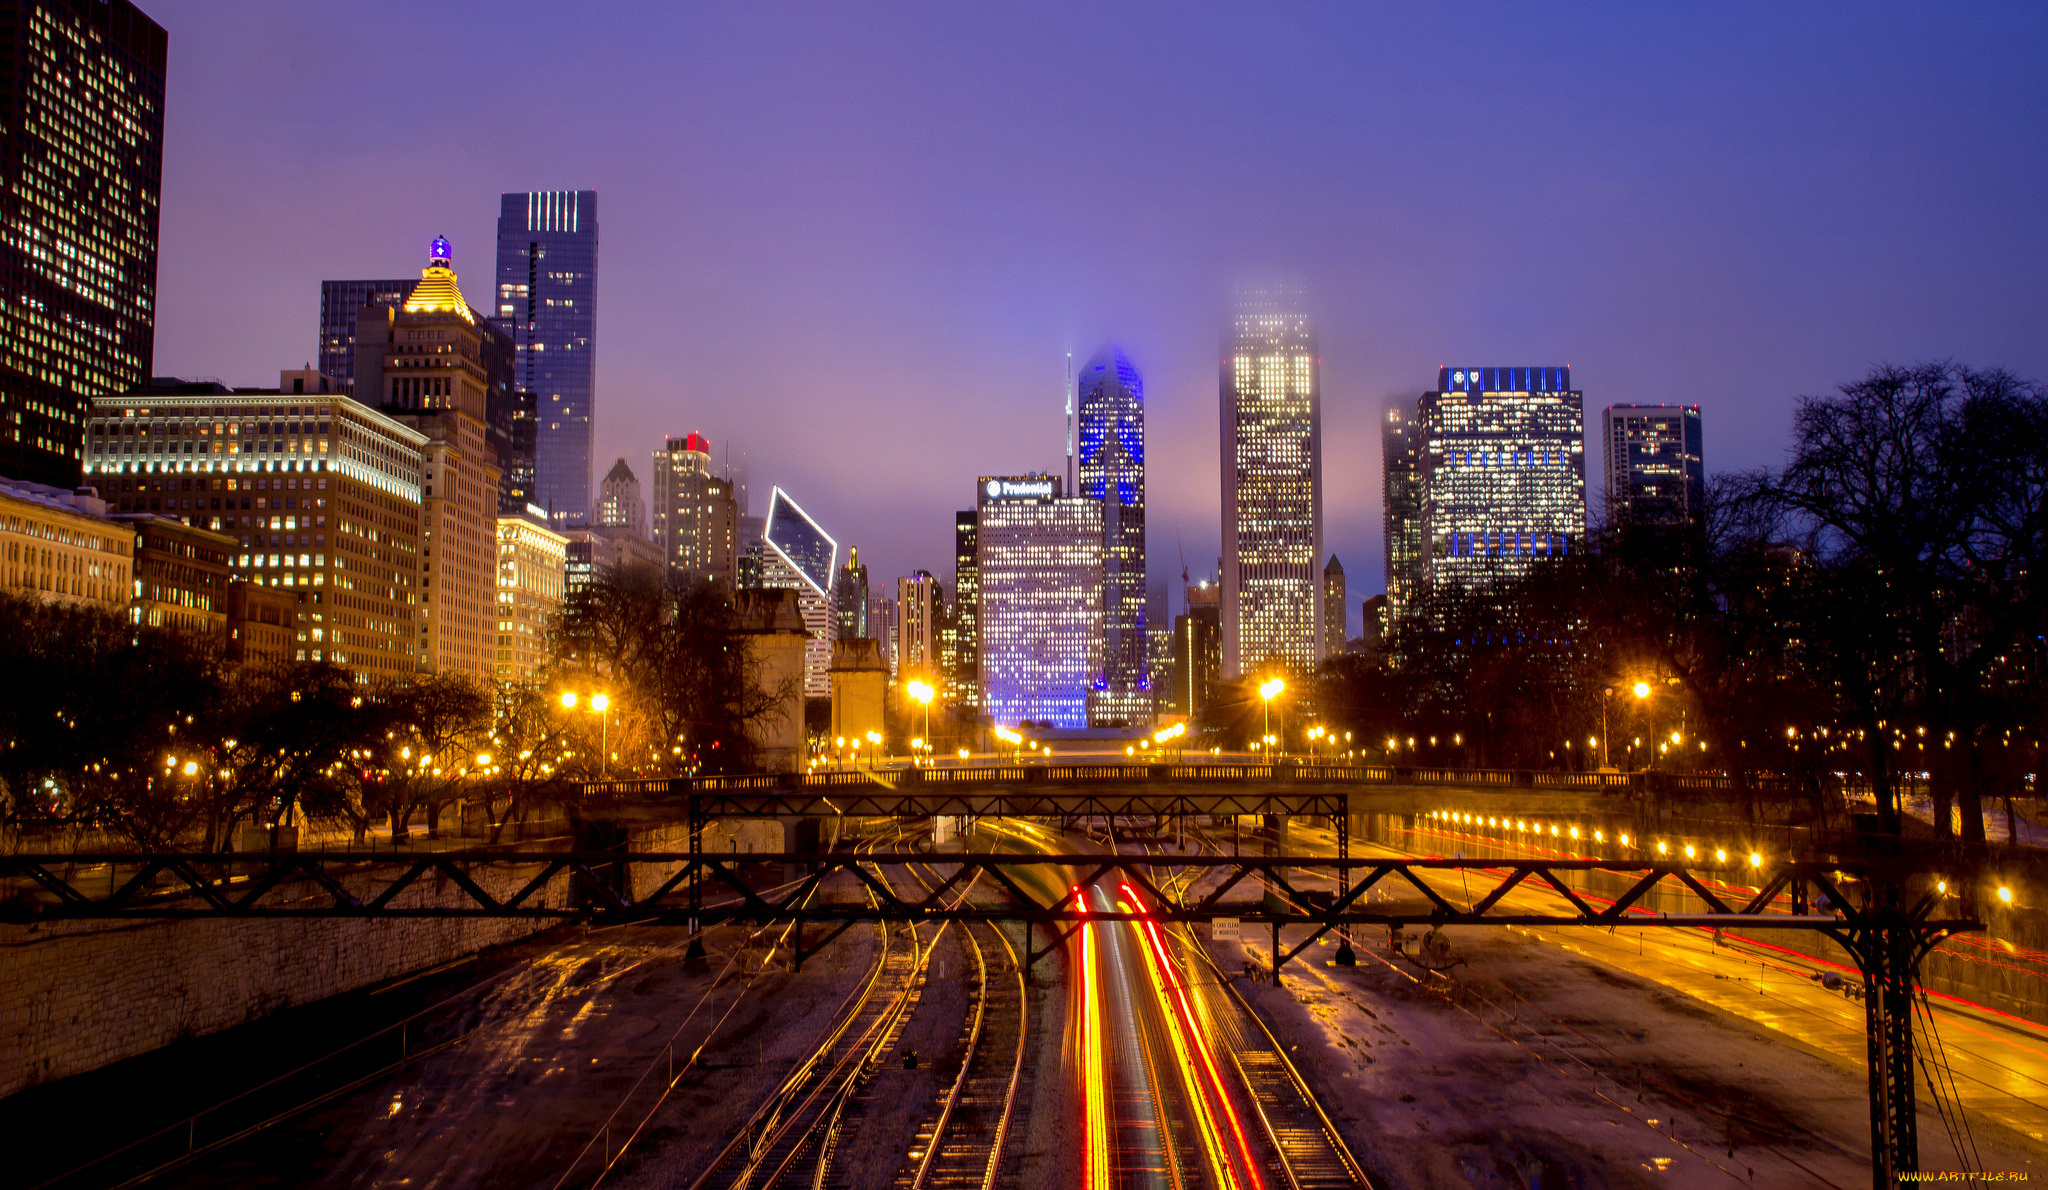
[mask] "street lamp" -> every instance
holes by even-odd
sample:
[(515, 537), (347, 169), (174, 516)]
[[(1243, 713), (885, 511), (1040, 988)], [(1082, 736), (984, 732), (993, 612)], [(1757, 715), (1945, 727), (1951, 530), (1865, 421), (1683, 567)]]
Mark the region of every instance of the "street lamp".
[(1284, 691), (1285, 685), (1281, 678), (1274, 677), (1261, 684), (1258, 691), (1263, 701), (1265, 717), (1265, 729), (1263, 733), (1269, 742), (1271, 738), (1270, 713), (1270, 705), (1272, 700)]
[[(590, 710), (601, 715), (601, 779), (608, 776), (608, 711), (610, 700), (606, 693), (596, 693), (589, 696), (588, 703)], [(573, 691), (564, 691), (560, 697), (560, 703), (565, 709), (572, 710), (577, 706), (579, 695)]]
[[(924, 706), (925, 727), (924, 738), (930, 738), (930, 705), (934, 695), (934, 688), (926, 681), (914, 679), (907, 684), (906, 691), (911, 698)], [(915, 764), (915, 755), (912, 760)]]

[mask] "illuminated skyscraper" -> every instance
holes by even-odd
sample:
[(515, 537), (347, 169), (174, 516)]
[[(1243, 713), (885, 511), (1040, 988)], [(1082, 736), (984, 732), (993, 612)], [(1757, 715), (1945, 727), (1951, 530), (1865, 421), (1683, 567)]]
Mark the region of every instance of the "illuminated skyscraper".
[(1119, 348), (1106, 347), (1087, 363), (1079, 376), (1078, 494), (1102, 502), (1104, 613), (1103, 671), (1090, 706), (1092, 726), (1124, 726), (1150, 722), (1151, 706), (1147, 637), (1143, 386), (1141, 376)]
[(595, 409), (595, 320), (599, 235), (596, 191), (583, 190), (503, 194), (498, 227), (496, 323), (512, 335), (518, 349), (516, 388), (534, 394), (537, 416), (535, 503), (547, 508), (557, 525), (582, 518), (591, 506), (593, 421)]
[(335, 381), (339, 393), (354, 394), (354, 348), (357, 317), (366, 306), (395, 307), (403, 303), (418, 278), (323, 280), (321, 285), (317, 371)]
[(742, 549), (736, 501), (729, 481), (712, 473), (709, 440), (694, 432), (681, 439), (667, 438), (653, 456), (653, 538), (671, 570), (686, 574), (694, 582), (713, 581), (729, 591), (738, 587), (739, 555)]
[(1223, 523), (1221, 628), (1223, 677), (1230, 678), (1274, 661), (1307, 672), (1323, 658), (1323, 622), (1319, 562), (1322, 552), (1319, 352), (1304, 290), (1291, 284), (1239, 287), (1232, 329), (1224, 347), (1219, 401)]
[(1348, 639), (1348, 615), (1346, 582), (1343, 566), (1333, 553), (1323, 571), (1324, 641), (1325, 658), (1336, 656), (1345, 650)]
[(600, 484), (598, 500), (593, 510), (592, 524), (599, 527), (622, 528), (643, 536), (647, 533), (647, 511), (639, 481), (623, 458), (619, 458)]
[(797, 590), (799, 607), (808, 635), (805, 652), (805, 697), (830, 697), (829, 669), (832, 645), (832, 588), (836, 566), (836, 542), (777, 486), (773, 490), (761, 540), (767, 548), (761, 559), (761, 586), (768, 588), (784, 588)]
[(1064, 728), (1088, 727), (1090, 696), (1102, 669), (1102, 502), (1082, 497), (1062, 497), (1058, 477), (1031, 475), (980, 478), (977, 541), (979, 579), (981, 707), (997, 726), (1030, 722)]
[(978, 544), (978, 510), (964, 510), (956, 513), (955, 535), (956, 541), (954, 608), (956, 639), (955, 664), (950, 695), (953, 705), (973, 708), (979, 705), (980, 596)]
[(422, 671), (487, 678), (495, 674), (497, 625), (497, 529), (502, 473), (487, 430), (488, 382), (483, 345), (487, 331), (460, 291), (449, 242), (437, 236), (430, 246), (430, 262), (400, 308), (367, 307), (357, 321), (357, 391), (377, 399), (384, 413), (428, 437), (421, 454), (422, 511), (421, 520), (419, 663)]
[(1208, 702), (1220, 669), (1220, 590), (1215, 584), (1205, 581), (1185, 587), (1186, 612), (1174, 621), (1174, 709), (1193, 720)]
[(0, 7), (0, 104), (5, 134), (0, 140), (0, 210), (7, 231), (0, 239), (0, 476), (68, 488), (80, 483), (83, 430), (91, 404), (144, 386), (152, 366), (167, 38), (164, 30), (127, 0), (11, 0)]
[(1603, 441), (1609, 518), (1616, 522), (1683, 524), (1701, 516), (1705, 498), (1701, 419), (1698, 405), (1613, 405), (1603, 412)]
[(944, 603), (943, 591), (934, 576), (927, 571), (920, 570), (907, 577), (900, 577), (897, 584), (898, 630), (897, 664), (902, 673), (921, 677), (936, 684), (940, 680), (939, 625)]
[(1387, 408), (1382, 426), (1383, 482), (1383, 520), (1387, 603), (1393, 619), (1406, 615), (1421, 592), (1423, 581), (1422, 468), (1413, 413), (1398, 407)]
[(849, 561), (837, 571), (833, 590), (834, 640), (871, 639), (869, 616), (869, 586), (866, 566), (859, 560), (858, 547), (849, 547)]
[(1522, 572), (1537, 558), (1559, 556), (1578, 547), (1585, 529), (1582, 393), (1571, 390), (1569, 368), (1442, 368), (1436, 391), (1424, 393), (1419, 404), (1418, 439), (1423, 471), (1422, 520), (1426, 579), (1432, 586), (1449, 580), (1467, 584)]

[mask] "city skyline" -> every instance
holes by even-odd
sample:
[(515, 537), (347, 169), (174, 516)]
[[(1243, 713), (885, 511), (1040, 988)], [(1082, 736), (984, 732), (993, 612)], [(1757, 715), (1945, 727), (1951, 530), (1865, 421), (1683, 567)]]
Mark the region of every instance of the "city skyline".
[[(1209, 570), (1218, 549), (1212, 354), (1233, 278), (1248, 267), (1301, 269), (1316, 292), (1326, 376), (1326, 551), (1345, 557), (1355, 593), (1381, 590), (1378, 415), (1389, 400), (1412, 402), (1453, 359), (1540, 359), (1567, 362), (1598, 407), (1625, 402), (1700, 404), (1715, 422), (1714, 469), (1780, 463), (1795, 396), (1823, 392), (1876, 361), (1950, 357), (2048, 374), (2043, 236), (2023, 201), (2048, 164), (2019, 112), (2041, 85), (2044, 14), (2014, 7), (1955, 19), (1886, 12), (1849, 30), (1816, 14), (1782, 14), (1757, 26), (1701, 15), (1450, 17), (1427, 28), (1326, 13), (1306, 91), (1290, 97), (1256, 85), (1257, 70), (1217, 70), (1237, 46), (1135, 9), (1094, 18), (1115, 41), (1179, 47), (1138, 55), (1140, 79), (1117, 73), (1113, 103), (1020, 102), (1035, 80), (1073, 68), (1072, 29), (1052, 17), (906, 18), (883, 29), (817, 12), (789, 42), (752, 17), (633, 20), (614, 14), (478, 22), (407, 13), (408, 44), (390, 48), (336, 13), (280, 8), (258, 32), (217, 7), (172, 2), (147, 10), (170, 33), (177, 90), (169, 102), (156, 372), (260, 385), (306, 356), (322, 278), (407, 276), (426, 237), (446, 233), (476, 276), (495, 236), (496, 195), (526, 188), (585, 186), (603, 194), (607, 232), (597, 460), (643, 459), (648, 438), (692, 428), (751, 451), (760, 479), (806, 492), (879, 575), (945, 569), (960, 475), (1062, 467), (1066, 361), (1113, 339), (1145, 365), (1151, 437), (1150, 555)], [(570, 62), (609, 61), (603, 78), (518, 138), (480, 124), (397, 204), (384, 199), (366, 162), (404, 162), (414, 150), (363, 116), (396, 112), (421, 68), (488, 94), (488, 69), (544, 30)], [(1102, 137), (1139, 147), (1122, 187), (1073, 192), (1045, 162)], [(1211, 185), (1215, 149), (1242, 129), (1278, 129), (1251, 148), (1259, 176), (1288, 176), (1288, 186)], [(1452, 55), (1490, 73), (1488, 84), (1448, 101), (1423, 84), (1427, 64)], [(242, 70), (276, 36), (322, 49), (314, 72)], [(1533, 179), (1510, 196), (1452, 164), (1475, 160)], [(1505, 66), (1534, 57), (1557, 67), (1542, 88)], [(894, 121), (904, 109), (953, 113), (912, 135)], [(948, 49), (960, 21), (1005, 32)], [(777, 440), (778, 426), (802, 419), (833, 432)], [(1987, 157), (2002, 161), (1999, 187), (1975, 182)], [(957, 63), (936, 74), (902, 67), (941, 58)], [(262, 240), (263, 268), (250, 276), (250, 240)], [(1000, 220), (971, 215), (998, 193)], [(1414, 180), (1448, 178), (1425, 202)], [(844, 144), (824, 159), (795, 145)], [(916, 434), (942, 450), (905, 452)], [(288, 176), (292, 202), (267, 197)]]

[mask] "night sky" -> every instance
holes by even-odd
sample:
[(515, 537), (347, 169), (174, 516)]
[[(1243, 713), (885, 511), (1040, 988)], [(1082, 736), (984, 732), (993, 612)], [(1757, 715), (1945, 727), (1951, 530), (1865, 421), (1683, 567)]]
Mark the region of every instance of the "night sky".
[(876, 584), (920, 566), (951, 578), (953, 510), (970, 506), (975, 475), (1060, 468), (1065, 357), (1119, 342), (1146, 376), (1152, 575), (1213, 573), (1219, 533), (1216, 363), (1230, 280), (1244, 271), (1292, 271), (1313, 287), (1322, 339), (1326, 537), (1359, 596), (1381, 589), (1378, 411), (1432, 385), (1438, 365), (1571, 365), (1592, 429), (1610, 402), (1699, 402), (1710, 471), (1774, 464), (1784, 456), (1791, 403), (1889, 361), (1947, 357), (2048, 379), (2048, 5), (1616, 6), (1108, 5), (316, 4), (141, 0), (171, 35), (155, 372), (259, 386), (315, 356), (319, 280), (417, 274), (432, 235), (448, 234), (469, 300), (488, 306), (497, 195), (532, 188), (594, 188), (602, 195), (597, 476), (622, 454), (643, 478), (660, 436), (697, 430), (751, 454), (756, 514), (780, 482), (842, 543), (860, 545)]

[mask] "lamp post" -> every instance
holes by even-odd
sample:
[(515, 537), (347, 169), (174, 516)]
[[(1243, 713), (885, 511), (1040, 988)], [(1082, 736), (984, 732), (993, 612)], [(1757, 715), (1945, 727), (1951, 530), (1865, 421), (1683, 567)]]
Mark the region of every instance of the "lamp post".
[[(923, 740), (930, 740), (930, 705), (934, 695), (934, 688), (928, 683), (920, 679), (914, 679), (907, 684), (906, 691), (912, 699), (924, 705), (925, 730)], [(916, 764), (915, 748), (913, 754), (913, 764)]]
[(1269, 742), (1271, 738), (1270, 711), (1271, 701), (1285, 690), (1285, 685), (1282, 679), (1274, 677), (1261, 684), (1258, 689), (1263, 702), (1265, 730), (1263, 734)]
[[(588, 698), (589, 709), (601, 715), (601, 779), (608, 778), (608, 711), (610, 700), (606, 693), (595, 693)], [(565, 709), (574, 710), (578, 703), (580, 695), (573, 691), (564, 691), (560, 697), (561, 704)]]

